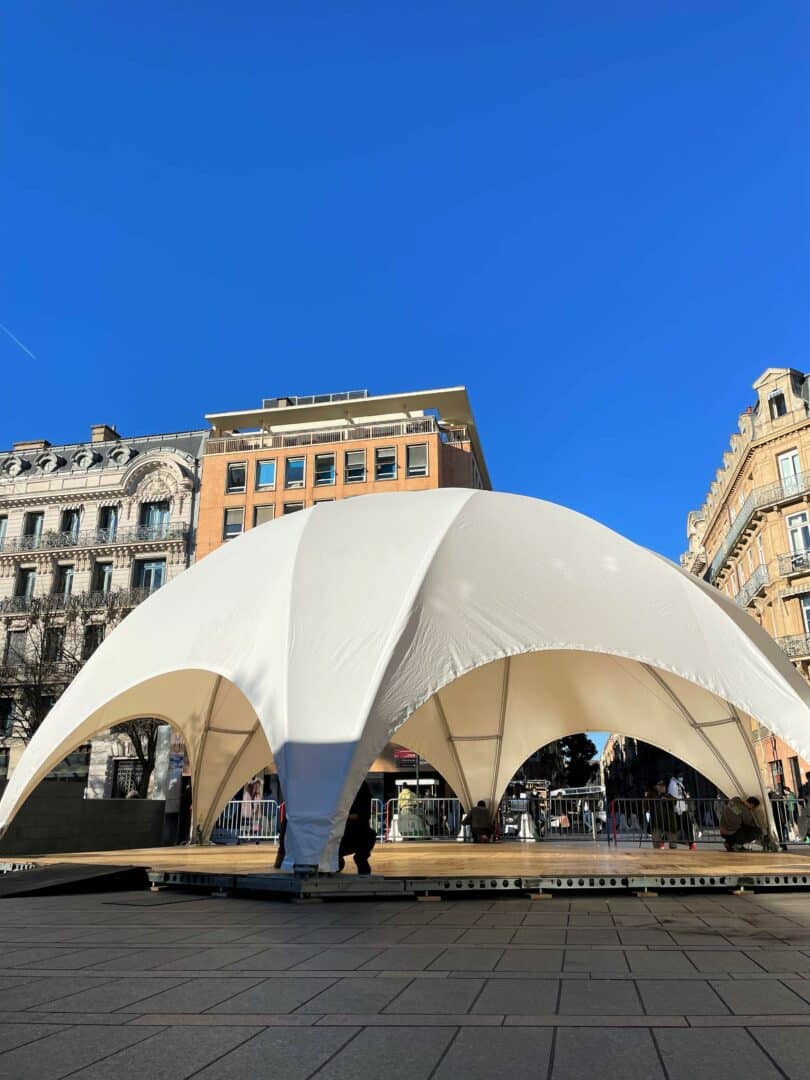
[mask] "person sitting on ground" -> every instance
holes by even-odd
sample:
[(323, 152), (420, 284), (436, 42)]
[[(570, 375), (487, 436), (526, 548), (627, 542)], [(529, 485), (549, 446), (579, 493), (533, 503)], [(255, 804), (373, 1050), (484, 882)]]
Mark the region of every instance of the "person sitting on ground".
[(479, 800), (476, 806), (470, 810), (465, 823), (469, 825), (474, 843), (493, 841), (494, 831), (492, 820), (484, 800)]
[(339, 849), (339, 872), (343, 870), (346, 856), (353, 853), (358, 875), (371, 875), (369, 856), (376, 843), (376, 834), (370, 826), (372, 795), (367, 782), (364, 780), (350, 808), (342, 840)]
[(730, 852), (744, 850), (744, 844), (754, 841), (760, 841), (766, 848), (765, 835), (756, 817), (761, 801), (753, 795), (744, 800), (735, 796), (724, 806), (720, 816), (719, 829), (726, 850)]

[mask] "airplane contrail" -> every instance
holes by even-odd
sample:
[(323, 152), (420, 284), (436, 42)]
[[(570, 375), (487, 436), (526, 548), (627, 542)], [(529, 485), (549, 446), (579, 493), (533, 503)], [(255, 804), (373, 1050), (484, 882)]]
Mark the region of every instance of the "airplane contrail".
[(29, 349), (4, 325), (0, 322), (0, 329), (22, 350), (30, 357), (35, 360), (37, 360), (36, 355)]

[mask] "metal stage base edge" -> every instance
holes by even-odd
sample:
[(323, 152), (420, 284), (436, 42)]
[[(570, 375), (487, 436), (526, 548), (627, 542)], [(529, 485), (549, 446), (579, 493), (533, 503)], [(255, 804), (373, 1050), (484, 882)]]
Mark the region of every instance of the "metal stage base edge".
[(149, 871), (148, 878), (154, 886), (200, 888), (230, 893), (259, 892), (290, 897), (395, 897), (429, 895), (467, 895), (478, 892), (547, 893), (596, 890), (629, 891), (790, 888), (800, 890), (810, 888), (810, 874), (698, 875), (671, 876), (647, 875), (620, 877), (533, 877), (515, 878), (475, 877), (440, 877), (420, 878), (346, 875), (322, 875), (302, 878), (291, 874), (223, 874), (179, 871)]

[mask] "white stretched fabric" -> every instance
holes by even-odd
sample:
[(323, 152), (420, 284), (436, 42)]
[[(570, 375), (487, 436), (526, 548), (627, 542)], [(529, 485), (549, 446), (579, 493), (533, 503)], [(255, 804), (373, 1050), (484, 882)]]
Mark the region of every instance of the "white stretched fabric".
[(372, 762), (392, 737), (432, 761), (467, 806), (481, 798), (495, 802), (525, 757), (555, 738), (585, 730), (617, 731), (659, 745), (693, 765), (728, 794), (764, 794), (751, 732), (753, 718), (782, 737), (802, 756), (810, 756), (810, 690), (770, 637), (737, 604), (669, 562), (572, 510), (530, 498), (461, 488), (426, 492), (382, 494), (325, 504), (252, 529), (189, 569), (136, 609), (102, 644), (54, 707), (25, 750), (0, 803), (0, 828), (4, 829), (38, 782), (69, 752), (115, 722), (134, 716), (158, 716), (174, 724), (186, 741), (191, 761), (194, 828), (205, 838), (231, 795), (274, 756), (288, 810), (288, 862), (336, 869), (336, 848), (351, 800)]

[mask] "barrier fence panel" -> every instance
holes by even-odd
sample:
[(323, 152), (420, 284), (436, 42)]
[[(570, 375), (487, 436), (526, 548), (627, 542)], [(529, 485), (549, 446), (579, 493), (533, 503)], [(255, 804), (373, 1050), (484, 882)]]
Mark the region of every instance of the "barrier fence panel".
[(456, 840), (461, 827), (461, 820), (463, 813), (458, 798), (418, 798), (413, 796), (406, 799), (389, 799), (386, 805), (384, 835), (384, 839), (390, 841), (427, 839)]
[[(640, 799), (622, 798), (611, 801), (607, 821), (608, 840), (613, 842), (670, 843), (722, 844), (723, 840), (720, 831), (720, 817), (727, 800), (723, 797), (713, 798), (691, 798), (684, 801), (667, 798)], [(778, 798), (771, 801), (777, 838), (781, 845), (802, 844), (810, 831), (810, 810), (806, 800)]]
[(212, 833), (212, 843), (237, 844), (243, 842), (277, 840), (279, 823), (279, 809), (277, 801), (266, 799), (249, 801), (237, 798), (231, 801), (224, 809)]
[(385, 810), (383, 800), (374, 797), (371, 801), (371, 817), (370, 824), (379, 842), (385, 839)]

